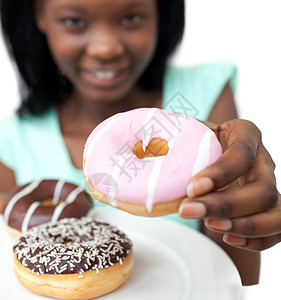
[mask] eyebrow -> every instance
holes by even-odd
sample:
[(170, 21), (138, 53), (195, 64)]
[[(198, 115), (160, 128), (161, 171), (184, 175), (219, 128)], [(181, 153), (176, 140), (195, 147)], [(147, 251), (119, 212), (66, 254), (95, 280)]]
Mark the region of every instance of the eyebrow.
[[(58, 3), (57, 9), (65, 9), (82, 11), (82, 12), (86, 10), (82, 7), (73, 3), (74, 4), (64, 3), (60, 4)], [(129, 9), (127, 10), (134, 8), (138, 8), (145, 5), (146, 4), (142, 1), (141, 1), (136, 0), (129, 3), (125, 3), (127, 4), (123, 6), (122, 9)], [(121, 3), (120, 3), (121, 5), (123, 4)]]
[(58, 4), (58, 7), (57, 5), (56, 9), (61, 10), (66, 9), (68, 10), (85, 11), (82, 7), (77, 5), (77, 7), (74, 3), (74, 5), (64, 4)]
[(136, 1), (138, 0), (128, 3), (126, 4), (128, 5), (123, 5), (125, 6), (122, 8), (127, 9), (135, 8), (137, 6), (145, 6), (143, 5), (147, 4), (142, 1)]

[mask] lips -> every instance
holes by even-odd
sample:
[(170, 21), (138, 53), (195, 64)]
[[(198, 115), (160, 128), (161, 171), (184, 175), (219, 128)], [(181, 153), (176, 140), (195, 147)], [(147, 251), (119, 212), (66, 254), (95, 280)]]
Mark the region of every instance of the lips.
[(81, 72), (83, 79), (87, 81), (87, 83), (88, 83), (96, 87), (113, 87), (117, 85), (121, 82), (128, 72), (128, 68), (113, 68), (111, 69), (82, 69)]

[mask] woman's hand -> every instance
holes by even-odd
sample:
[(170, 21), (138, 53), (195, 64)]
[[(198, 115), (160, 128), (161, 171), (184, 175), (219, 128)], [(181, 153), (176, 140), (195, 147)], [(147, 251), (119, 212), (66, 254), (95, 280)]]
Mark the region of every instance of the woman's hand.
[(203, 170), (193, 177), (187, 188), (187, 197), (181, 204), (179, 211), (180, 216), (184, 218), (204, 218), (205, 224), (210, 230), (218, 231), (224, 233), (223, 240), (228, 244), (240, 248), (255, 251), (259, 251), (268, 248), (281, 241), (281, 197), (276, 188), (276, 182), (274, 172), (275, 166), (270, 155), (262, 144), (260, 130), (253, 124), (247, 120), (236, 120), (228, 121), (218, 126), (210, 127), (216, 134), (223, 147), (224, 153), (215, 163)]

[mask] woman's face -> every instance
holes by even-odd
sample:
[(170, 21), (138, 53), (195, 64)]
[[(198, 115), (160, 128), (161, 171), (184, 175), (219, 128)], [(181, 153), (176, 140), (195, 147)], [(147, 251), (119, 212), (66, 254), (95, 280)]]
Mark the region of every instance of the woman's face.
[(92, 101), (115, 101), (124, 98), (134, 86), (143, 72), (149, 64), (154, 53), (157, 41), (157, 25), (158, 21), (156, 1), (151, 0), (36, 0), (36, 16), (39, 29), (45, 34), (53, 57), (60, 70), (70, 80), (79, 96)]

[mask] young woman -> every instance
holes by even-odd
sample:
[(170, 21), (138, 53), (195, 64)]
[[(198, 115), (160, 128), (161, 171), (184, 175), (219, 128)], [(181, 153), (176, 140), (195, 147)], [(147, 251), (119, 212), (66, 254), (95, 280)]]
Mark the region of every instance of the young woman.
[[(23, 0), (19, 2), (14, 0), (1, 0), (1, 19), (7, 46), (18, 69), (22, 99), (17, 117), (2, 122), (0, 126), (0, 191), (4, 193), (15, 185), (20, 185), (39, 178), (60, 178), (83, 185), (82, 162), (82, 152), (86, 139), (93, 128), (106, 118), (116, 113), (140, 107), (160, 107), (168, 109), (179, 107), (179, 103), (184, 104), (181, 108), (192, 112), (198, 119), (218, 124), (212, 127), (226, 151), (217, 162), (194, 177), (187, 190), (187, 199), (183, 201), (179, 213), (182, 218), (203, 218), (212, 232), (202, 227), (203, 231), (220, 244), (230, 255), (238, 267), (244, 284), (257, 284), (259, 272), (259, 254), (239, 249), (260, 250), (279, 241), (280, 237), (275, 234), (278, 227), (276, 200), (278, 196), (274, 175), (274, 164), (262, 144), (259, 130), (251, 122), (235, 120), (227, 121), (237, 117), (232, 91), (235, 81), (235, 69), (231, 65), (213, 64), (181, 69), (168, 66), (167, 61), (181, 39), (184, 26), (184, 1), (128, 0)], [(275, 218), (271, 220), (269, 226), (264, 225), (272, 214), (271, 207), (275, 212)]]

